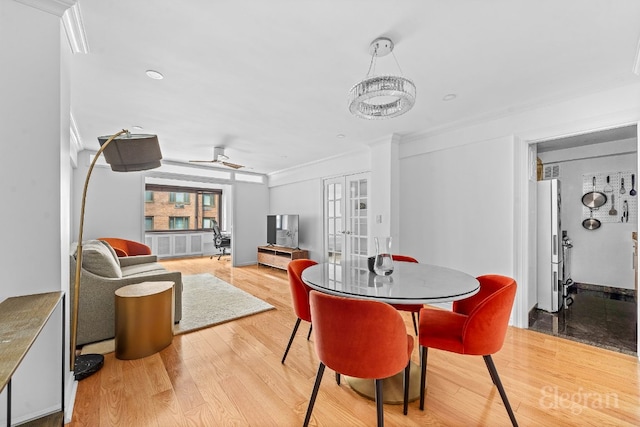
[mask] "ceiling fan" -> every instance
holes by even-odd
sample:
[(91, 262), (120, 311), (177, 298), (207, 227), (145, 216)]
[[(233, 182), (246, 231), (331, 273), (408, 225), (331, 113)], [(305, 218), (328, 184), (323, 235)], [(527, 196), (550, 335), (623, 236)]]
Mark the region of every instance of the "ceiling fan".
[(190, 160), (190, 162), (195, 163), (215, 163), (219, 164), (235, 169), (239, 169), (245, 166), (228, 162), (226, 161), (230, 158), (224, 154), (224, 147), (214, 147), (214, 155), (212, 160)]

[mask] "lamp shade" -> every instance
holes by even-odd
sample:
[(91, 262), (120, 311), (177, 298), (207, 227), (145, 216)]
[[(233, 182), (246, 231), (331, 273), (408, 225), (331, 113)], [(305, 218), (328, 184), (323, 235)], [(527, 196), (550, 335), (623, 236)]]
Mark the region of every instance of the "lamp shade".
[[(143, 134), (131, 134), (125, 133), (118, 136), (106, 146), (103, 152), (106, 161), (111, 167), (113, 171), (123, 172), (140, 171), (160, 167), (162, 156), (157, 135)], [(109, 140), (112, 136), (100, 136), (98, 139), (101, 146)]]

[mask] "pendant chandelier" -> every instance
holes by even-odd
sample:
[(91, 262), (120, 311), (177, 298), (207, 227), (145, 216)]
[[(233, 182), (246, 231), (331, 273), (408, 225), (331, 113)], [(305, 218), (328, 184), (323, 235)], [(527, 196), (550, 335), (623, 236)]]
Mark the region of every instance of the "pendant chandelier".
[[(351, 88), (349, 92), (349, 110), (356, 116), (367, 119), (380, 119), (396, 117), (409, 111), (414, 106), (416, 95), (416, 87), (411, 80), (401, 76), (387, 75), (374, 76), (376, 58), (385, 56), (391, 52), (395, 60), (393, 53), (394, 43), (388, 38), (382, 37), (374, 40), (370, 45), (371, 61), (366, 77)], [(396, 65), (400, 68), (396, 58)]]

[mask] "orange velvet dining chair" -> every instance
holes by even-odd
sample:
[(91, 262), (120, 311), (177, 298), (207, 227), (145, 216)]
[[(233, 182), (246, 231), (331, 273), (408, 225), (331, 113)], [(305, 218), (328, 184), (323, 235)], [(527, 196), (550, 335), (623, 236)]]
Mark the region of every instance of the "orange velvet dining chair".
[(315, 349), (320, 362), (303, 426), (308, 426), (325, 368), (328, 367), (338, 373), (358, 378), (375, 380), (375, 396), (378, 426), (384, 426), (382, 380), (404, 370), (404, 400), (403, 413), (407, 415), (410, 359), (414, 344), (414, 338), (407, 334), (401, 315), (391, 306), (382, 302), (341, 297), (326, 294), (315, 291), (310, 291), (310, 305), (315, 333), (314, 338)]
[(421, 363), (420, 409), (424, 410), (427, 358), (428, 349), (433, 348), (466, 355), (482, 355), (493, 382), (497, 387), (513, 426), (517, 426), (517, 422), (500, 379), (491, 355), (499, 351), (503, 345), (514, 300), (517, 286), (514, 279), (498, 275), (485, 275), (477, 278), (480, 284), (480, 289), (478, 293), (468, 298), (453, 302), (452, 311), (427, 308), (423, 308), (420, 313), (419, 336)]
[[(416, 318), (416, 314), (419, 320), (419, 314), (420, 310), (424, 307), (423, 304), (390, 304), (398, 310), (411, 312), (414, 329), (416, 335), (418, 335), (418, 328)], [(392, 254), (392, 261), (419, 263), (415, 258), (409, 256), (396, 254)]]
[[(311, 316), (309, 304), (309, 293), (312, 289), (304, 283), (301, 277), (304, 270), (309, 267), (318, 263), (309, 259), (297, 259), (291, 261), (288, 265), (287, 270), (293, 309), (297, 317), (293, 330), (281, 361), (283, 365), (293, 341), (301, 321), (304, 320), (311, 323)], [(313, 323), (311, 325), (306, 339), (309, 340), (312, 330)]]
[(104, 241), (108, 243), (115, 251), (117, 256), (121, 257), (143, 255), (152, 255), (151, 249), (149, 246), (135, 241), (119, 238), (99, 238), (98, 240)]

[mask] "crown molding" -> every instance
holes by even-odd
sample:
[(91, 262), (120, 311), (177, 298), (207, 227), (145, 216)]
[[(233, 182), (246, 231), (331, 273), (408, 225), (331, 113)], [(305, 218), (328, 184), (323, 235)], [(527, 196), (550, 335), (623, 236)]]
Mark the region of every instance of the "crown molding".
[(62, 19), (63, 24), (69, 45), (71, 50), (74, 54), (78, 53), (87, 54), (89, 53), (89, 49), (79, 3), (77, 3), (71, 7), (63, 14)]
[(61, 18), (65, 12), (65, 11), (77, 3), (77, 0), (15, 0), (16, 2), (24, 4), (35, 8), (48, 13), (53, 14)]
[(78, 153), (84, 149), (75, 120), (73, 114), (70, 114), (70, 149), (69, 151), (70, 155), (70, 159), (73, 167), (76, 168), (78, 164)]

